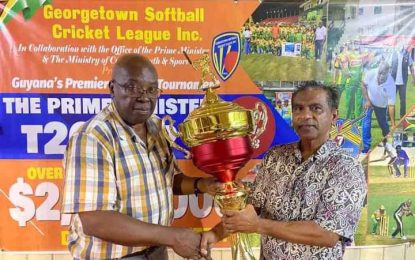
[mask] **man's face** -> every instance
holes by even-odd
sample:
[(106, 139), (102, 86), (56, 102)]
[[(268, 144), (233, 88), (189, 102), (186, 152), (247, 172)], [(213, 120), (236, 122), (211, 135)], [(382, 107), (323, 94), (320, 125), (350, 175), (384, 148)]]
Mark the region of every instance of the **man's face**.
[(386, 82), (388, 74), (388, 69), (387, 67), (383, 67), (381, 66), (378, 71), (378, 83), (380, 84), (384, 84), (382, 83)]
[[(148, 65), (144, 64), (128, 64), (127, 66), (116, 69), (113, 80), (110, 83), (110, 89), (113, 96), (113, 101), (114, 101), (118, 111), (125, 122), (130, 125), (134, 125), (139, 123), (143, 123), (153, 114), (158, 96), (153, 97), (146, 92), (150, 88), (157, 88), (158, 84), (158, 79), (156, 71)], [(123, 85), (128, 83), (134, 83), (136, 88), (143, 90), (140, 94), (135, 95), (130, 93)]]
[(292, 106), (293, 126), (302, 141), (315, 141), (323, 143), (327, 140), (332, 124), (334, 124), (337, 118), (337, 110), (330, 107), (327, 101), (327, 95), (325, 91), (321, 89), (305, 89), (297, 94), (292, 101)]

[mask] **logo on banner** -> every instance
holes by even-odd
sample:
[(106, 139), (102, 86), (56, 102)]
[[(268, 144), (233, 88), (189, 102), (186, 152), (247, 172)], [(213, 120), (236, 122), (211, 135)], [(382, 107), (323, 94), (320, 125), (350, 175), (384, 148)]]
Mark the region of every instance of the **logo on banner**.
[(241, 53), (241, 44), (240, 37), (238, 32), (226, 32), (216, 36), (213, 40), (212, 45), (212, 58), (214, 67), (217, 73), (223, 81), (226, 81), (233, 73), (236, 69), (238, 65), (240, 59)]
[[(356, 124), (357, 120), (351, 120), (339, 118), (336, 122), (336, 125), (332, 127), (330, 134), (331, 137), (338, 145), (352, 156), (358, 158), (360, 152), (360, 148), (362, 141), (361, 134)], [(357, 118), (360, 119), (362, 118)]]

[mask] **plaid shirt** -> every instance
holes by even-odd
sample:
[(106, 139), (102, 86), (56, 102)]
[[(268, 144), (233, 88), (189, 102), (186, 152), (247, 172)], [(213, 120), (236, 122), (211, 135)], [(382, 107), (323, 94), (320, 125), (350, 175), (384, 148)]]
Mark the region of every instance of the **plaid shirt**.
[(86, 211), (109, 210), (115, 211), (128, 215), (145, 222), (162, 225), (170, 225), (173, 219), (173, 205), (172, 182), (176, 167), (174, 156), (160, 130), (161, 125), (159, 117), (153, 116), (147, 120), (147, 147), (137, 135), (132, 128), (125, 124), (117, 112), (114, 104), (112, 103), (93, 118), (87, 122), (76, 132), (70, 138), (64, 160), (65, 174), (65, 186), (62, 205), (62, 212), (74, 214), (70, 229), (69, 248), (73, 257), (85, 259), (103, 259), (116, 258), (145, 249), (147, 247), (128, 247), (104, 241), (98, 238), (89, 236), (83, 233), (82, 224), (77, 213)]

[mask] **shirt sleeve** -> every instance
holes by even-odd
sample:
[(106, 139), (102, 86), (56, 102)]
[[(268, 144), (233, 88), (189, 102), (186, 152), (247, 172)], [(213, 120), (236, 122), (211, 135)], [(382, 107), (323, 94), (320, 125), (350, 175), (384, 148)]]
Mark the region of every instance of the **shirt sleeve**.
[(361, 209), (363, 205), (367, 190), (366, 185), (365, 176), (362, 167), (358, 162), (351, 158), (336, 165), (333, 169), (331, 175), (326, 184), (325, 190), (322, 195), (322, 200), (318, 207), (315, 222), (325, 229), (335, 233), (344, 238), (348, 239), (352, 239), (356, 229), (360, 216)]
[(264, 206), (265, 202), (265, 197), (266, 197), (264, 188), (265, 180), (266, 173), (264, 172), (266, 168), (264, 165), (266, 161), (266, 156), (261, 163), (261, 164), (254, 182), (250, 185), (247, 186), (251, 189), (250, 190), (248, 197), (248, 203), (253, 205), (256, 208), (260, 208), (261, 210)]
[(68, 144), (64, 160), (65, 180), (65, 184), (62, 203), (62, 213), (75, 213), (87, 211), (106, 210), (115, 210), (116, 204), (117, 193), (112, 150), (111, 152), (107, 146), (92, 134), (83, 133), (78, 133), (71, 137)]

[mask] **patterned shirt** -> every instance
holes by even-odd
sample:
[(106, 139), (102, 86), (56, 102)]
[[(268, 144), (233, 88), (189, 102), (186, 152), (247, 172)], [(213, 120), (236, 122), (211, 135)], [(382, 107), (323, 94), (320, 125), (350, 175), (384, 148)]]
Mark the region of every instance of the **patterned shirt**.
[(96, 237), (92, 237), (83, 233), (82, 224), (77, 213), (86, 211), (109, 210), (115, 211), (128, 215), (145, 222), (162, 225), (170, 225), (173, 219), (173, 200), (172, 187), (173, 177), (176, 168), (175, 159), (166, 141), (160, 133), (160, 118), (153, 116), (147, 120), (147, 147), (130, 126), (125, 124), (117, 112), (114, 104), (112, 103), (84, 125), (70, 138), (64, 160), (65, 174), (65, 186), (62, 205), (62, 213), (75, 213), (70, 227), (69, 248), (74, 258), (89, 259), (102, 259), (119, 258), (125, 255), (145, 249), (145, 247), (128, 247), (104, 241)]
[(353, 158), (336, 145), (333, 141), (329, 140), (318, 149), (316, 153), (303, 162), (301, 154), (297, 144), (293, 144), (273, 147), (265, 156), (258, 174), (253, 185), (249, 200), (256, 208), (260, 208), (260, 217), (280, 221), (314, 221), (324, 229), (338, 234), (341, 238), (334, 247), (323, 247), (292, 243), (268, 236), (261, 236), (261, 259), (341, 259), (344, 251), (345, 242), (353, 237), (363, 204), (366, 192), (365, 176), (361, 165)]

